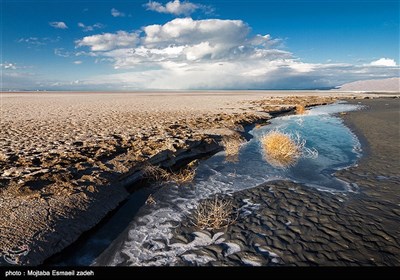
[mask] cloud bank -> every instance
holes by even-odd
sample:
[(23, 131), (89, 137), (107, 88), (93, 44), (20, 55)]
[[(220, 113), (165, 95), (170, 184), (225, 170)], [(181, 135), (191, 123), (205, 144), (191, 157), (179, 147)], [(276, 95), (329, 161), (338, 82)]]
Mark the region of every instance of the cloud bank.
[(96, 61), (104, 61), (111, 64), (118, 73), (94, 77), (80, 81), (81, 86), (94, 86), (98, 84), (111, 87), (122, 84), (123, 89), (283, 89), (300, 89), (333, 87), (351, 81), (373, 77), (382, 78), (398, 75), (399, 68), (393, 59), (383, 58), (366, 65), (357, 65), (341, 63), (304, 63), (281, 45), (281, 40), (272, 38), (269, 34), (252, 34), (250, 26), (241, 20), (229, 20), (213, 19), (195, 20), (189, 17), (174, 19), (162, 25), (157, 24), (145, 26), (140, 30), (131, 33), (123, 31), (87, 36), (75, 42), (77, 47), (88, 47), (90, 51), (89, 55), (96, 57)]
[(396, 67), (397, 65), (395, 60), (387, 58), (381, 58), (375, 61), (373, 61), (369, 64), (372, 66), (376, 66), (391, 67)]
[[(41, 80), (36, 74), (21, 71), (14, 63), (3, 63), (1, 67), (3, 71), (3, 88), (27, 87), (31, 82), (31, 88), (56, 89), (94, 90), (99, 89), (107, 90), (178, 89), (301, 89), (332, 88), (352, 81), (396, 77), (400, 74), (399, 65), (394, 59), (385, 57), (362, 64), (340, 63), (308, 63), (303, 61), (288, 50), (279, 38), (274, 38), (269, 34), (254, 34), (250, 26), (242, 20), (224, 19), (195, 19), (188, 16), (173, 19), (163, 24), (153, 24), (144, 26), (139, 30), (128, 31), (122, 30), (85, 36), (75, 41), (75, 50), (67, 50), (63, 48), (54, 48), (54, 55), (63, 57), (71, 63), (78, 65), (85, 61), (80, 67), (84, 68), (89, 60), (110, 66), (110, 74), (87, 77), (71, 82)], [(145, 5), (149, 10), (176, 15), (186, 15), (203, 8), (201, 5), (174, 0), (164, 5), (157, 2), (149, 2)], [(16, 41), (37, 47), (51, 43), (53, 39), (30, 37)], [(77, 24), (84, 31), (92, 31), (104, 27), (100, 24), (87, 25), (81, 22)], [(51, 22), (51, 27), (64, 29), (68, 28), (64, 22)], [(116, 17), (125, 15), (113, 8), (110, 12)], [(87, 60), (71, 58), (87, 56)]]

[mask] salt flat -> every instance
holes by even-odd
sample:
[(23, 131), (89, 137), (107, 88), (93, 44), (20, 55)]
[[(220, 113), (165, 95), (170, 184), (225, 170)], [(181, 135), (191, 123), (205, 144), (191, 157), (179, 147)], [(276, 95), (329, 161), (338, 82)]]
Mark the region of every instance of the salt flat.
[(244, 124), (267, 121), (272, 113), (295, 110), (296, 105), (308, 106), (333, 102), (337, 98), (364, 98), (363, 94), (347, 92), (319, 91), (270, 91), (233, 92), (210, 92), (82, 93), (75, 92), (0, 93), (0, 233), (0, 250), (5, 252), (22, 244), (29, 245), (30, 253), (19, 260), (20, 264), (38, 264), (53, 254), (61, 250), (77, 239), (83, 232), (91, 228), (128, 195), (125, 189), (127, 178), (131, 178), (141, 170), (142, 164), (147, 162), (173, 164), (177, 158), (215, 151), (221, 147), (221, 142), (206, 130), (214, 129), (214, 134), (219, 134), (223, 131), (241, 131)]

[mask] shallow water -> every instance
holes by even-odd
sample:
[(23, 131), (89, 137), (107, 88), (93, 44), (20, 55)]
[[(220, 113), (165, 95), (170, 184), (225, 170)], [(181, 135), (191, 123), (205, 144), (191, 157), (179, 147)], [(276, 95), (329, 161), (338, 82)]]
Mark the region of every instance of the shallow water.
[[(361, 146), (356, 136), (333, 114), (359, 109), (359, 106), (346, 104), (335, 104), (313, 108), (307, 115), (297, 115), (274, 118), (269, 125), (249, 131), (254, 137), (241, 148), (237, 162), (226, 162), (224, 152), (219, 153), (201, 163), (198, 168), (196, 178), (192, 184), (185, 186), (179, 186), (172, 184), (165, 186), (153, 195), (158, 204), (144, 207), (135, 218), (127, 229), (93, 264), (98, 265), (172, 265), (177, 261), (177, 257), (192, 249), (215, 243), (222, 242), (217, 234), (211, 237), (200, 232), (195, 233), (195, 240), (187, 244), (180, 243), (170, 244), (173, 228), (179, 225), (180, 221), (194, 209), (200, 200), (219, 193), (230, 194), (247, 188), (251, 188), (271, 180), (280, 179), (291, 180), (321, 190), (335, 192), (357, 191), (355, 187), (337, 179), (332, 174), (337, 170), (354, 165), (361, 154)], [(264, 158), (259, 139), (269, 131), (274, 129), (290, 133), (298, 133), (302, 139), (306, 139), (306, 147), (318, 149), (318, 157), (314, 159), (304, 158), (300, 159), (297, 164), (287, 169), (277, 168), (269, 164)], [(199, 258), (195, 261), (200, 264), (209, 262), (207, 258), (203, 259)]]
[[(315, 107), (306, 115), (296, 115), (274, 118), (269, 125), (251, 130), (252, 139), (241, 147), (237, 162), (227, 162), (223, 151), (201, 162), (196, 171), (196, 177), (192, 184), (181, 186), (173, 184), (167, 184), (153, 194), (157, 204), (149, 206), (144, 206), (135, 217), (128, 227), (109, 247), (102, 255), (95, 259), (91, 257), (90, 250), (81, 252), (80, 259), (84, 259), (85, 263), (73, 260), (72, 264), (117, 265), (173, 265), (178, 259), (177, 257), (192, 249), (215, 243), (222, 242), (218, 233), (211, 237), (200, 232), (195, 233), (195, 240), (187, 244), (170, 244), (173, 230), (192, 210), (196, 208), (200, 200), (221, 193), (228, 195), (244, 189), (251, 188), (266, 182), (278, 179), (290, 180), (295, 182), (304, 184), (319, 191), (342, 192), (357, 191), (356, 186), (348, 184), (336, 178), (332, 174), (337, 170), (352, 166), (361, 155), (361, 146), (356, 136), (343, 124), (342, 120), (333, 114), (360, 109), (360, 106), (340, 103), (330, 105)], [(298, 133), (302, 139), (306, 140), (305, 147), (314, 148), (318, 151), (318, 158), (302, 158), (293, 166), (285, 169), (273, 167), (264, 158), (259, 139), (269, 131), (275, 129), (290, 133)], [(196, 264), (208, 263), (208, 258), (187, 255), (185, 258), (196, 258)]]

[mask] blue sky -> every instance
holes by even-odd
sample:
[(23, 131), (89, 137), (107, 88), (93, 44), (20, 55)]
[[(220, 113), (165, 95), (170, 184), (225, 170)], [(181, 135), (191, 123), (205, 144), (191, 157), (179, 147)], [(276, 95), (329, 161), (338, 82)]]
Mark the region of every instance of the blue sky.
[(302, 89), (332, 87), (355, 80), (399, 77), (399, 1), (295, 1), (242, 0), (236, 1), (219, 0), (213, 1), (151, 1), (127, 0), (123, 1), (67, 0), (62, 1), (40, 0), (1, 0), (1, 73), (3, 90), (130, 90), (153, 89)]

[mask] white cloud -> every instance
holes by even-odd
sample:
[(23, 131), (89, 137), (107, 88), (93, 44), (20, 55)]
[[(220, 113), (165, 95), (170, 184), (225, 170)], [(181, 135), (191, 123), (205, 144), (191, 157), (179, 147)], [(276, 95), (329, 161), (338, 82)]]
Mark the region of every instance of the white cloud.
[(328, 64), (311, 64), (312, 69), (300, 69), (306, 65), (294, 60), (260, 61), (253, 60), (248, 63), (244, 62), (197, 62), (192, 64), (167, 61), (158, 63), (160, 67), (151, 67), (144, 71), (127, 71), (120, 73), (92, 77), (81, 81), (82, 88), (101, 88), (134, 90), (147, 89), (260, 89), (295, 89), (330, 88), (352, 81), (367, 79), (371, 77), (380, 78), (386, 78), (399, 75), (399, 69), (386, 70), (382, 68), (377, 68), (352, 65)]
[(198, 44), (206, 41), (212, 44), (232, 44), (236, 45), (244, 40), (250, 31), (249, 27), (242, 20), (222, 20), (218, 19), (196, 20), (189, 18), (177, 18), (163, 25), (150, 25), (143, 28), (145, 35), (143, 39), (144, 44), (149, 45), (153, 45), (159, 47), (166, 46), (172, 44)]
[(162, 25), (149, 25), (142, 28), (142, 33), (136, 32), (128, 33), (122, 31), (84, 37), (76, 42), (78, 47), (90, 47), (90, 56), (96, 56), (96, 62), (111, 63), (120, 73), (95, 77), (81, 81), (80, 86), (93, 87), (100, 84), (106, 88), (118, 87), (128, 89), (217, 89), (221, 88), (252, 89), (261, 89), (333, 87), (353, 80), (374, 77), (390, 77), (399, 73), (399, 68), (377, 67), (370, 65), (359, 65), (331, 63), (321, 64), (303, 62), (281, 47), (281, 40), (272, 38), (267, 34), (251, 34), (250, 27), (241, 20), (223, 20), (217, 19), (195, 20), (191, 18), (177, 18)]
[(125, 13), (121, 12), (114, 8), (112, 8), (111, 11), (111, 15), (114, 17), (125, 17)]
[(33, 46), (37, 47), (42, 46), (53, 43), (56, 43), (60, 41), (61, 37), (52, 38), (48, 37), (30, 37), (26, 38), (21, 38), (16, 41), (19, 43), (24, 43)]
[(139, 38), (138, 33), (128, 33), (120, 31), (116, 33), (109, 33), (85, 37), (77, 42), (77, 46), (89, 46), (93, 52), (103, 51), (99, 55), (114, 59), (114, 68), (131, 68), (143, 63), (152, 64), (163, 61), (172, 60), (176, 62), (182, 61), (191, 62), (199, 60), (216, 60), (220, 59), (235, 60), (252, 58), (257, 59), (268, 58), (286, 58), (291, 56), (289, 52), (271, 48), (277, 45), (279, 41), (271, 39), (269, 35), (248, 37), (250, 29), (245, 23), (239, 20), (223, 20), (213, 19), (196, 21), (190, 18), (177, 18), (163, 25), (151, 25), (143, 28), (144, 34)]
[(5, 71), (16, 70), (32, 68), (32, 66), (21, 65), (17, 63), (10, 62), (4, 61), (6, 62), (0, 63), (0, 69), (4, 69)]
[(78, 23), (78, 27), (82, 28), (82, 29), (84, 32), (93, 31), (96, 29), (100, 29), (105, 27), (104, 25), (100, 23), (96, 23), (93, 25), (86, 25), (80, 22)]
[(58, 29), (66, 29), (69, 27), (63, 22), (59, 22), (55, 21), (57, 22), (49, 22), (49, 24), (50, 26), (55, 28)]
[[(357, 64), (333, 63), (329, 61), (325, 63), (308, 63), (299, 59), (286, 49), (282, 47), (281, 40), (273, 38), (267, 34), (254, 34), (246, 23), (240, 20), (229, 20), (213, 19), (195, 20), (191, 18), (177, 18), (163, 24), (156, 24), (145, 26), (140, 30), (98, 34), (83, 37), (75, 42), (77, 51), (70, 51), (59, 48), (54, 50), (54, 54), (65, 57), (76, 57), (71, 63), (80, 64), (84, 60), (79, 56), (93, 57), (94, 63), (110, 64), (119, 71), (107, 75), (83, 77), (78, 81), (46, 80), (40, 76), (22, 72), (15, 63), (2, 63), (4, 88), (28, 88), (29, 82), (32, 90), (39, 86), (49, 89), (125, 89), (270, 89), (299, 89), (333, 87), (356, 80), (387, 78), (400, 75), (399, 67), (393, 59), (383, 58), (364, 65), (362, 61)], [(54, 39), (30, 37), (18, 39), (18, 42), (36, 46), (49, 43)], [(78, 25), (83, 29), (89, 27), (82, 23)]]
[(45, 42), (39, 38), (35, 37), (30, 37), (28, 38), (21, 38), (16, 42), (21, 43), (25, 43), (37, 46), (46, 45), (46, 42)]
[(377, 66), (392, 67), (396, 67), (397, 65), (395, 60), (387, 58), (380, 58), (380, 59), (373, 61), (369, 64), (372, 66)]
[(89, 56), (93, 57), (97, 56), (97, 54), (93, 52), (77, 51), (79, 52), (75, 52), (74, 55), (77, 56)]
[(87, 36), (80, 40), (77, 40), (76, 43), (78, 47), (84, 46), (88, 46), (93, 51), (108, 51), (116, 48), (127, 47), (131, 47), (135, 46), (138, 40), (138, 35), (135, 33), (130, 33), (123, 31), (119, 31), (116, 33), (105, 33), (97, 35)]
[(161, 3), (154, 1), (150, 1), (147, 3), (143, 5), (145, 6), (147, 10), (154, 11), (159, 13), (163, 13), (177, 15), (177, 16), (182, 15), (188, 16), (189, 15), (199, 9), (207, 10), (209, 7), (203, 5), (197, 4), (192, 3), (188, 1), (180, 2), (180, 0), (169, 1), (164, 7)]
[(16, 64), (14, 63), (9, 63), (5, 62), (5, 63), (0, 64), (0, 68), (2, 68), (6, 70), (16, 70), (17, 68)]
[(55, 48), (54, 50), (54, 54), (61, 57), (67, 57), (71, 56), (71, 53), (67, 51), (63, 48)]

